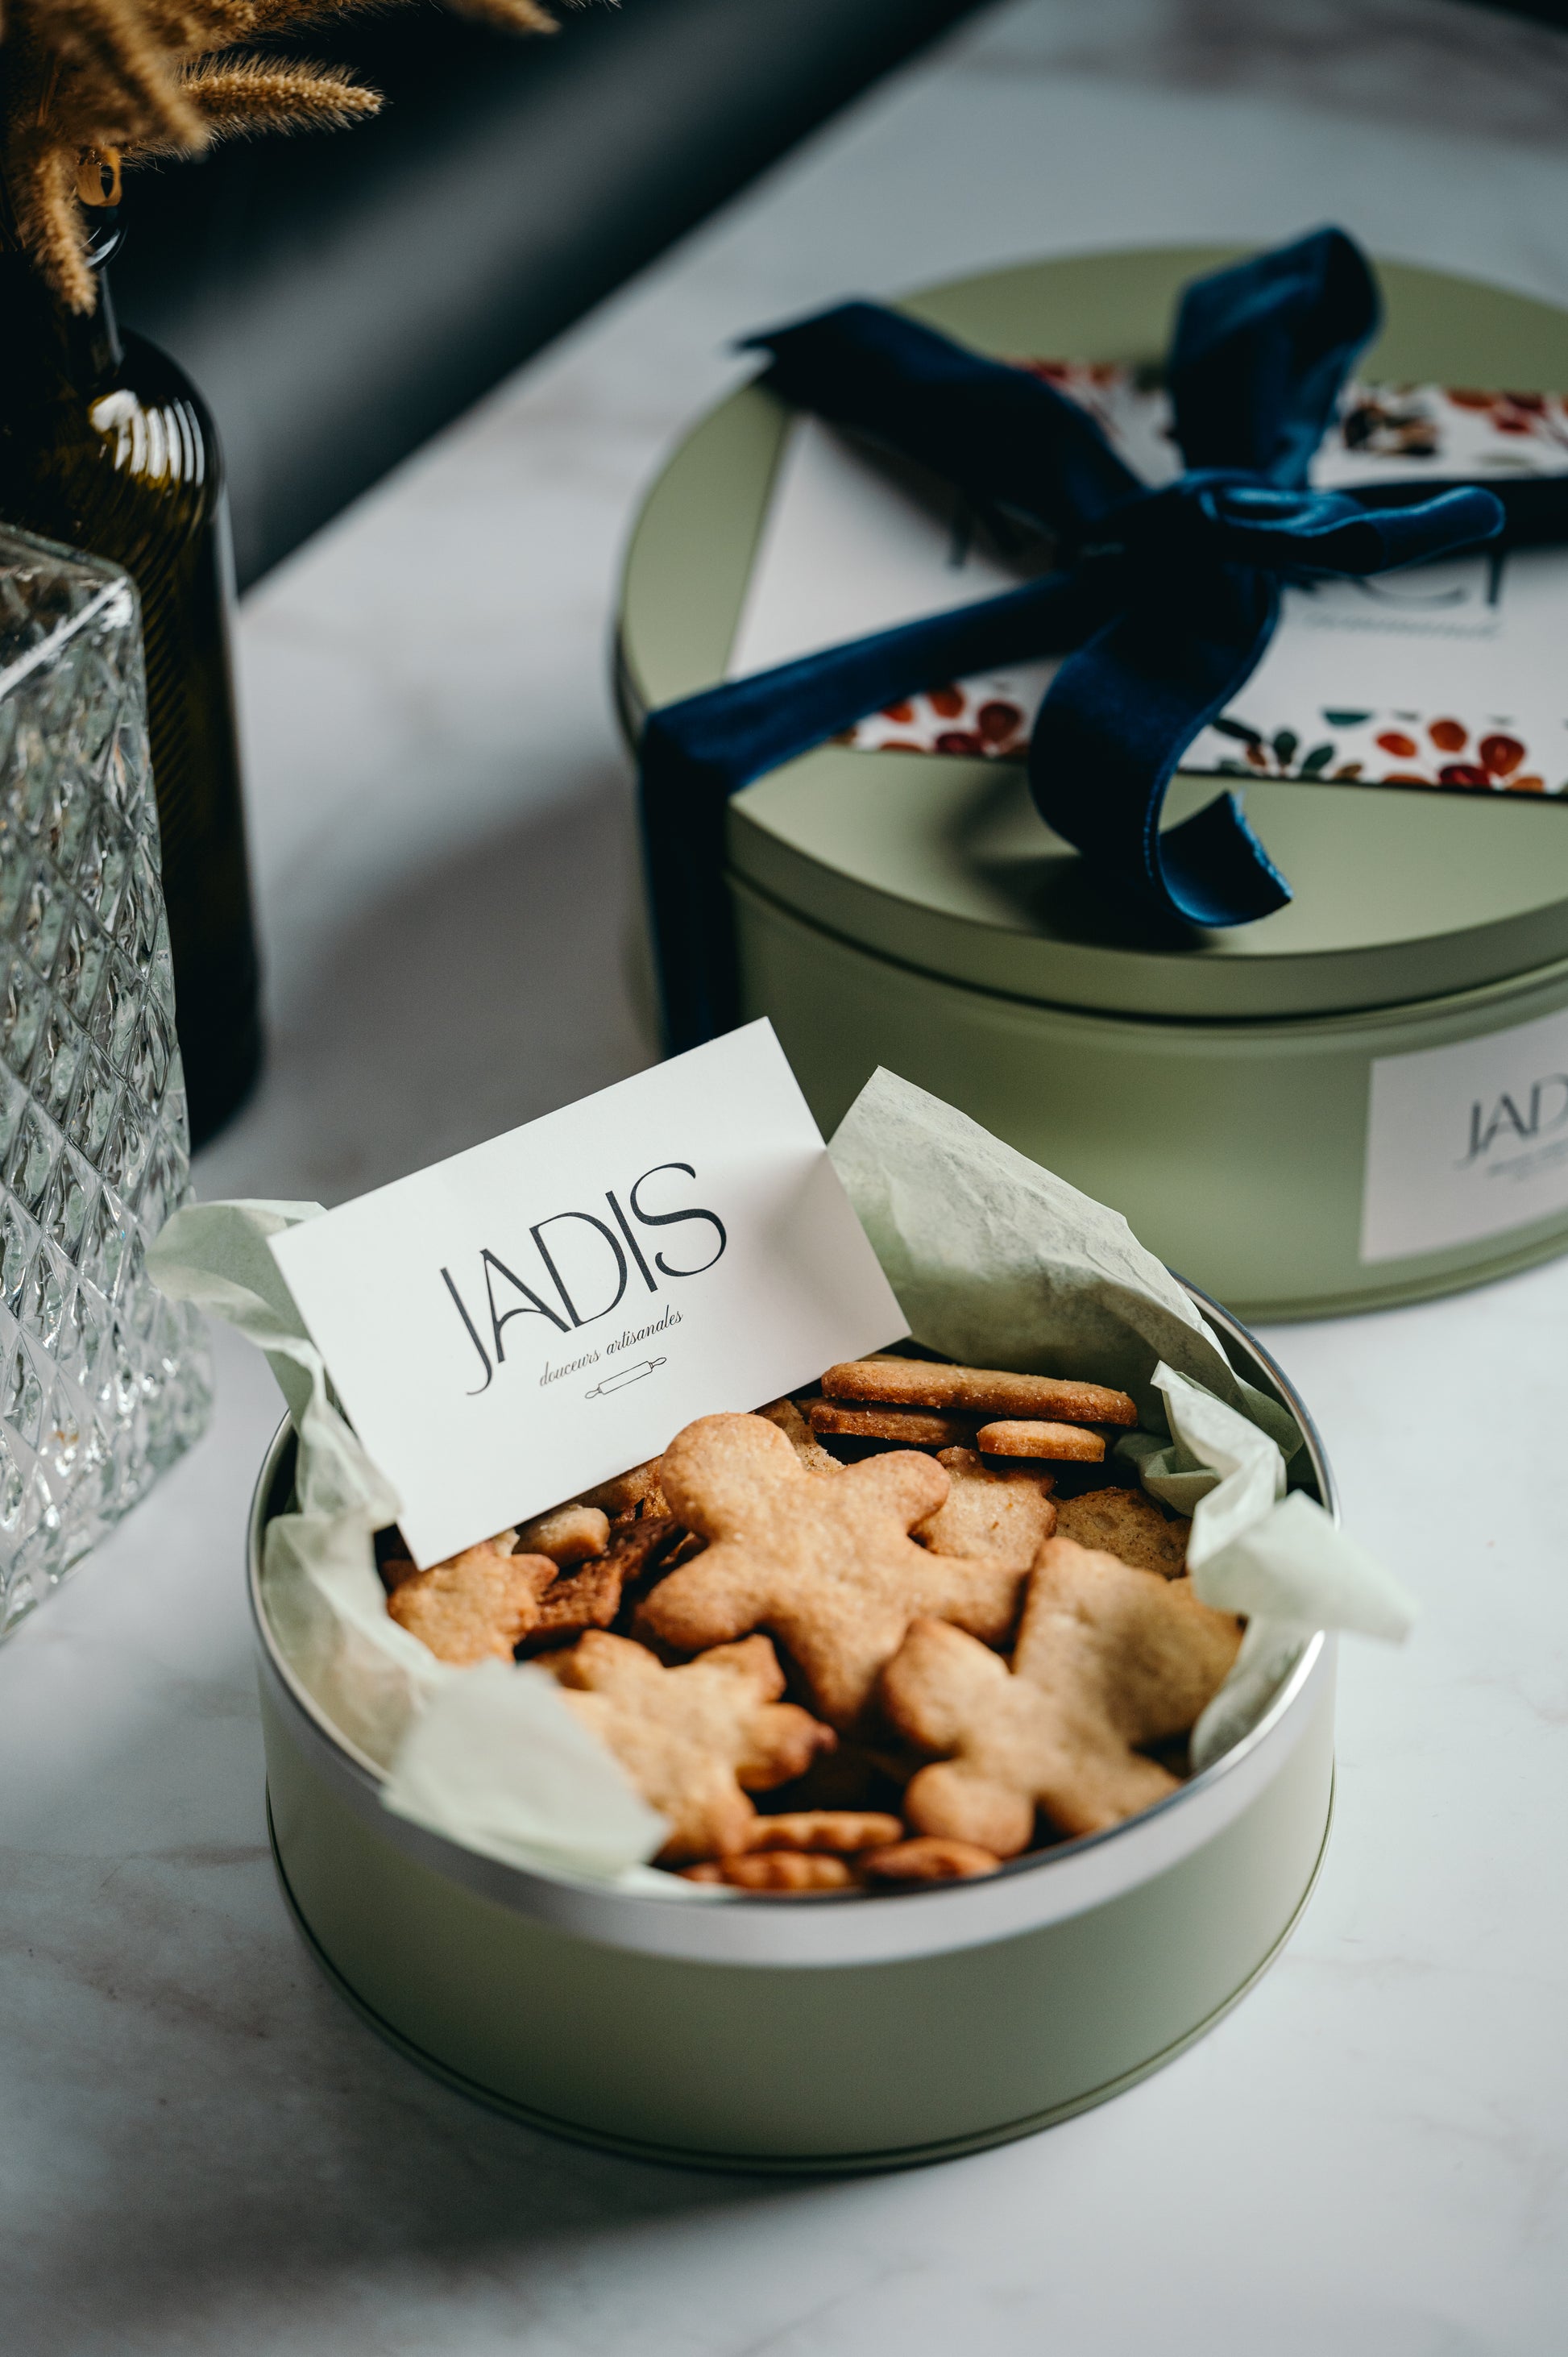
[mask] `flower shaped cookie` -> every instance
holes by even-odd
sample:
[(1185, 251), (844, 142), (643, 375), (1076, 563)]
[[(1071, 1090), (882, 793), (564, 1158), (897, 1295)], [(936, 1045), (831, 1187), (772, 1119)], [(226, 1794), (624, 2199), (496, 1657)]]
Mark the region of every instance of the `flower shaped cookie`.
[(833, 1734), (798, 1706), (779, 1702), (785, 1681), (773, 1649), (764, 1637), (719, 1648), (689, 1664), (668, 1669), (639, 1643), (594, 1631), (568, 1652), (548, 1657), (544, 1665), (559, 1679), (576, 1715), (609, 1747), (645, 1799), (671, 1823), (671, 1834), (659, 1857), (664, 1865), (723, 1856), (749, 1847), (756, 1813), (745, 1789), (768, 1790), (802, 1774), (819, 1750), (832, 1747)]

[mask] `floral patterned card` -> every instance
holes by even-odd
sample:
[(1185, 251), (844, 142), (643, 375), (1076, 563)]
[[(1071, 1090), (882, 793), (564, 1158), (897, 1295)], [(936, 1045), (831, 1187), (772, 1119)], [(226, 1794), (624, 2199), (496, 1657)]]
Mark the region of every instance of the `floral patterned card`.
[[(1182, 765), (1190, 773), (1558, 795), (1568, 791), (1568, 690), (1558, 678), (1568, 629), (1568, 548), (1466, 554), (1368, 580), (1328, 579), (1285, 590), (1281, 626), (1234, 707), (1198, 737)], [(879, 456), (809, 417), (793, 425), (781, 457), (728, 669), (731, 677), (1007, 588), (1050, 559), (1042, 543), (997, 543), (952, 488)], [(1568, 474), (1568, 404), (1563, 395), (1351, 383), (1312, 468), (1316, 486)], [(846, 741), (868, 748), (1021, 759), (1055, 663), (1044, 662), (936, 686), (858, 724)], [(1026, 362), (1093, 414), (1122, 456), (1152, 485), (1180, 472), (1166, 393), (1153, 374), (1120, 366)]]

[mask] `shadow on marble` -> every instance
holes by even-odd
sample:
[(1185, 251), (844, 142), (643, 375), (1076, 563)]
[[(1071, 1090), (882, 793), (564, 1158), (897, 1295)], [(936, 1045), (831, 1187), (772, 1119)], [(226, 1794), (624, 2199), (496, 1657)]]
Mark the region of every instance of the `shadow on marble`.
[(528, 808), (510, 823), (402, 877), (316, 946), (311, 968), (290, 975), (286, 1002), (274, 1020), (270, 1063), (257, 1097), (235, 1127), (198, 1160), (195, 1181), (202, 1197), (255, 1194), (336, 1202), (446, 1157), (621, 1079), (655, 1060), (650, 990), (640, 925), (635, 837), (625, 776), (606, 770), (584, 780), (571, 797)]
[[(605, 2231), (626, 2242), (731, 2206), (787, 2201), (805, 2189), (606, 2157), (515, 2126), (443, 2087), (379, 2041), (320, 1976), (286, 1916), (263, 1836), (260, 1742), (229, 1736), (208, 1785), (201, 1828), (157, 1826), (156, 1847), (76, 1848), (62, 1828), (92, 1808), (92, 1793), (55, 1789), (45, 1809), (42, 1849), (7, 1845), (0, 1986), (7, 1986), (12, 2119), (29, 2112), (27, 2051), (45, 2059), (53, 2159), (66, 2197), (41, 2210), (11, 2187), (0, 2334), (10, 2352), (97, 2353), (294, 2347), (291, 2324), (309, 2316), (308, 2348), (343, 2357), (372, 2344), (330, 2326), (339, 2296), (357, 2310), (368, 2287), (439, 2299), (442, 2284), (503, 2274), (512, 2329), (528, 2314), (530, 2278), (559, 2307)], [(191, 1789), (189, 1701), (117, 1758), (97, 1762), (92, 1786), (142, 1797)], [(226, 1663), (221, 1716), (254, 1715), (248, 1657)]]

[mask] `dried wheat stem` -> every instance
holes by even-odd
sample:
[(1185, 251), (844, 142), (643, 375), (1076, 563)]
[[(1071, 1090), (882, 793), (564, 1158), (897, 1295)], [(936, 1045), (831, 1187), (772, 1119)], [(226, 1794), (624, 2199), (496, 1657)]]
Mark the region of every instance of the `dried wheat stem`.
[[(20, 242), (57, 295), (72, 309), (90, 313), (97, 299), (81, 205), (114, 201), (120, 156), (128, 162), (195, 154), (214, 139), (277, 129), (337, 127), (375, 114), (383, 101), (344, 71), (310, 63), (235, 52), (237, 44), (385, 4), (383, 0), (1, 0), (5, 72), (0, 81), (0, 170)], [(512, 33), (553, 31), (555, 24), (537, 0), (452, 0), (466, 15)], [(109, 192), (102, 187), (105, 169), (115, 176)]]

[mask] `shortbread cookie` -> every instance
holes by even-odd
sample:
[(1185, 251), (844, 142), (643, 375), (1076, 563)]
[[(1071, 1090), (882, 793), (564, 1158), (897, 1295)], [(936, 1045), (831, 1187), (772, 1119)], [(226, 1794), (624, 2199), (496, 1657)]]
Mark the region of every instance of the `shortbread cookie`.
[(981, 1636), (999, 1639), (1012, 1624), (1021, 1576), (996, 1558), (962, 1560), (932, 1554), (908, 1534), (948, 1496), (950, 1475), (934, 1458), (908, 1451), (886, 1454), (842, 1469), (831, 1479), (808, 1473), (778, 1427), (756, 1416), (715, 1414), (689, 1425), (661, 1459), (660, 1480), (673, 1512), (710, 1541), (703, 1555), (667, 1576), (641, 1607), (641, 1623), (666, 1643), (693, 1652), (764, 1627), (782, 1640), (807, 1680), (816, 1708), (832, 1725), (848, 1729), (866, 1706), (881, 1668), (897, 1651), (911, 1620), (925, 1613), (942, 1614)]
[(602, 1509), (576, 1502), (560, 1506), (519, 1526), (515, 1534), (516, 1551), (548, 1555), (560, 1566), (604, 1554), (610, 1541), (609, 1519)]
[(815, 1437), (800, 1407), (794, 1399), (788, 1397), (761, 1407), (757, 1413), (784, 1432), (806, 1468), (813, 1472), (834, 1473), (841, 1469), (839, 1461)]
[(973, 1449), (955, 1448), (942, 1450), (937, 1459), (949, 1473), (951, 1486), (944, 1504), (915, 1528), (913, 1535), (939, 1553), (960, 1558), (997, 1556), (1022, 1572), (1031, 1567), (1040, 1546), (1057, 1526), (1057, 1508), (1050, 1496), (1055, 1477), (1017, 1468), (987, 1467)]
[(416, 1567), (412, 1559), (403, 1555), (392, 1555), (379, 1559), (378, 1569), (383, 1585), (389, 1595), (403, 1582), (416, 1575)]
[(555, 1577), (557, 1566), (546, 1557), (530, 1555), (500, 1555), (488, 1541), (422, 1573), (413, 1572), (394, 1587), (386, 1602), (389, 1615), (443, 1661), (467, 1667), (490, 1657), (510, 1661), (515, 1646), (537, 1622), (540, 1595)]
[(1155, 1501), (1140, 1490), (1109, 1488), (1085, 1492), (1058, 1503), (1057, 1534), (1072, 1539), (1084, 1547), (1106, 1551), (1128, 1565), (1175, 1579), (1184, 1572), (1191, 1521), (1167, 1514)]
[(812, 1432), (850, 1438), (891, 1440), (910, 1448), (940, 1448), (970, 1440), (974, 1431), (974, 1419), (923, 1410), (875, 1405), (863, 1406), (822, 1399), (809, 1402), (807, 1411)]
[(830, 1398), (970, 1412), (989, 1417), (1046, 1418), (1067, 1423), (1106, 1423), (1129, 1426), (1136, 1424), (1136, 1405), (1125, 1393), (1086, 1383), (906, 1359), (879, 1358), (842, 1363), (826, 1371), (820, 1388)]
[(854, 1887), (858, 1878), (843, 1857), (830, 1855), (772, 1851), (756, 1854), (730, 1855), (719, 1859), (704, 1861), (684, 1869), (685, 1878), (700, 1882), (719, 1883), (751, 1891), (794, 1892), (842, 1889)]
[[(378, 1570), (388, 1593), (405, 1580), (416, 1575), (416, 1567), (412, 1559), (401, 1552), (403, 1544), (400, 1531), (380, 1534), (377, 1541)], [(510, 1528), (478, 1544), (505, 1558), (519, 1551), (516, 1530)], [(394, 1551), (381, 1552), (388, 1545)]]
[(939, 1619), (918, 1621), (883, 1678), (884, 1706), (903, 1734), (945, 1758), (913, 1778), (903, 1802), (907, 1820), (922, 1832), (974, 1842), (1002, 1856), (1015, 1855), (1031, 1842), (1036, 1803), (1063, 1834), (1079, 1835), (1104, 1830), (1176, 1790), (1177, 1779), (1134, 1749), (1187, 1731), (1229, 1673), (1241, 1639), (1238, 1621), (1198, 1602), (1187, 1580), (1171, 1581), (1058, 1537), (1047, 1542), (1030, 1581), (1012, 1669), (986, 1648)]
[(590, 1630), (611, 1628), (628, 1593), (650, 1581), (665, 1563), (672, 1562), (692, 1536), (671, 1517), (650, 1516), (624, 1524), (603, 1554), (562, 1572), (541, 1595), (536, 1622), (519, 1647), (520, 1657), (526, 1658), (558, 1646)]
[(614, 1556), (607, 1554), (558, 1576), (542, 1594), (535, 1623), (518, 1647), (519, 1657), (526, 1658), (593, 1630), (610, 1629), (621, 1606), (624, 1576)]
[(658, 1481), (659, 1458), (655, 1458), (584, 1491), (575, 1502), (603, 1511), (614, 1524), (645, 1514), (664, 1515), (668, 1511)]
[(606, 1560), (612, 1560), (620, 1567), (622, 1577), (628, 1583), (646, 1577), (688, 1545), (693, 1535), (672, 1515), (650, 1513), (619, 1527), (613, 1535)]
[(891, 1883), (933, 1883), (970, 1878), (996, 1871), (1001, 1862), (998, 1856), (975, 1843), (924, 1834), (860, 1857), (855, 1863), (868, 1879)]
[(682, 1667), (665, 1668), (641, 1644), (596, 1631), (566, 1653), (546, 1656), (543, 1663), (562, 1683), (574, 1711), (614, 1752), (642, 1795), (672, 1828), (660, 1862), (673, 1864), (745, 1849), (756, 1813), (746, 1789), (767, 1790), (801, 1774), (815, 1753), (835, 1740), (831, 1731), (797, 1706), (779, 1702), (785, 1681), (772, 1645), (762, 1636), (717, 1649)]
[(994, 1421), (982, 1426), (976, 1436), (976, 1446), (983, 1452), (1003, 1458), (1059, 1461), (1101, 1461), (1107, 1452), (1103, 1436), (1078, 1426), (1034, 1419)]
[(897, 1813), (904, 1786), (925, 1762), (924, 1755), (911, 1749), (900, 1751), (890, 1733), (885, 1737), (885, 1748), (875, 1749), (847, 1735), (833, 1752), (819, 1754), (804, 1778), (789, 1788), (788, 1798), (792, 1813)]
[(882, 1848), (901, 1839), (905, 1829), (899, 1817), (886, 1813), (818, 1810), (757, 1816), (752, 1827), (749, 1846), (753, 1851), (779, 1849), (845, 1855)]

